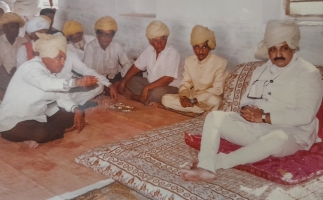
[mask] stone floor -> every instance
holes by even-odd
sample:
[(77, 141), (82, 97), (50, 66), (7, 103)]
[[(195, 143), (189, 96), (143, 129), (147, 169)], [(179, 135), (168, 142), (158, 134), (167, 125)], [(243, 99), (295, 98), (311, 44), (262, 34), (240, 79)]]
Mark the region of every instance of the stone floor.
[(86, 114), (86, 118), (89, 124), (80, 134), (75, 131), (66, 134), (64, 139), (59, 140), (44, 144), (35, 149), (31, 149), (22, 143), (13, 143), (0, 138), (0, 200), (27, 199), (35, 200), (40, 199), (45, 199), (81, 188), (107, 178), (104, 175), (94, 172), (90, 169), (75, 163), (74, 158), (86, 151), (94, 147), (128, 138), (148, 130), (155, 128), (189, 119), (189, 117), (161, 109), (143, 105), (136, 102), (126, 100), (124, 97), (119, 97), (119, 102), (136, 107), (136, 112), (125, 113), (106, 108), (110, 105), (108, 97), (100, 97), (95, 100), (99, 102), (99, 106), (87, 110)]

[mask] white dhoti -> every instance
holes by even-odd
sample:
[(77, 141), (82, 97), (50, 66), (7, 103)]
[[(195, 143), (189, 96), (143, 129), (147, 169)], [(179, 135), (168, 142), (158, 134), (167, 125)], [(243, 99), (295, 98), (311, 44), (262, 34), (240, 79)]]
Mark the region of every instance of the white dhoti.
[(191, 98), (195, 98), (202, 97), (203, 100), (199, 102), (195, 105), (192, 107), (182, 107), (179, 96), (178, 94), (167, 94), (162, 97), (162, 104), (166, 107), (185, 112), (202, 113), (205, 111), (210, 110), (218, 110), (218, 108), (221, 104), (223, 99), (219, 96), (213, 94), (207, 93), (201, 93), (196, 96), (195, 96)]
[[(261, 123), (253, 123), (245, 121), (238, 113), (218, 111), (215, 111), (208, 114), (205, 120), (202, 137), (200, 153), (198, 154), (199, 162), (198, 167), (203, 168), (215, 173), (216, 170), (221, 168), (225, 169), (244, 164), (257, 162), (270, 156), (281, 157), (291, 155), (298, 151), (298, 150), (307, 149), (307, 144), (302, 144), (296, 140), (293, 134), (298, 134), (304, 130), (294, 127), (281, 127), (273, 125)], [(218, 153), (220, 138), (225, 139), (235, 144), (243, 146), (239, 149), (228, 154)]]

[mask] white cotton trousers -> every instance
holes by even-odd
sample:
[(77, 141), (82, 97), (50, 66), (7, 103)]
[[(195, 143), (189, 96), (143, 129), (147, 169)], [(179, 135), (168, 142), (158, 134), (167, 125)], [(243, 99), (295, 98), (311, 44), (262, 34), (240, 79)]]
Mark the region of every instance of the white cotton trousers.
[[(220, 96), (212, 95), (207, 95), (207, 97), (201, 102), (200, 102), (192, 107), (182, 107), (181, 102), (180, 104), (180, 99), (178, 94), (167, 94), (163, 96), (161, 101), (164, 106), (170, 108), (181, 111), (185, 112), (202, 113), (205, 111), (210, 110), (218, 110), (218, 108), (220, 105), (222, 101), (222, 99)], [(205, 93), (203, 93), (198, 96), (204, 95), (205, 97)]]
[[(217, 169), (225, 169), (244, 164), (257, 162), (270, 156), (281, 157), (291, 155), (300, 150), (308, 148), (306, 144), (300, 144), (292, 135), (297, 132), (303, 131), (296, 127), (280, 127), (273, 125), (262, 123), (252, 123), (245, 120), (241, 117), (239, 113), (218, 111), (213, 111), (207, 115), (204, 124), (200, 152), (198, 156), (199, 162), (198, 167), (203, 168), (215, 173)], [(217, 153), (219, 148), (220, 138), (225, 139), (235, 144), (241, 145), (241, 148), (228, 154), (221, 153)]]

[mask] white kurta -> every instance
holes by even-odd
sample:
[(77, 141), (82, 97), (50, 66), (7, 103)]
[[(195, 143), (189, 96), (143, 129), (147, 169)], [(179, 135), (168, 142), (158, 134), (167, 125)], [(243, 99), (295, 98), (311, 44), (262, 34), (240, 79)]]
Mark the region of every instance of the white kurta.
[[(70, 112), (76, 104), (70, 98), (67, 93), (58, 92), (68, 90), (64, 85), (65, 79), (55, 77), (55, 75), (50, 73), (39, 57), (37, 57), (22, 65), (15, 73), (8, 87), (4, 98), (0, 106), (0, 132), (10, 130), (19, 122), (29, 120), (35, 120), (41, 122), (47, 122), (46, 115), (50, 116), (55, 113), (52, 109), (50, 114), (48, 112), (48, 105), (56, 101), (59, 106)], [(56, 112), (59, 110), (56, 107)]]
[[(18, 68), (24, 63), (28, 61), (27, 55), (27, 51), (26, 46), (22, 44), (18, 49), (17, 56), (17, 68)], [(34, 44), (34, 42), (35, 41), (31, 40), (32, 44)]]
[(10, 73), (10, 72), (13, 68), (17, 66), (17, 53), (20, 46), (27, 41), (26, 39), (21, 37), (17, 37), (13, 45), (11, 45), (7, 39), (5, 34), (1, 36), (0, 37), (0, 66), (3, 65), (7, 72)]
[(84, 61), (84, 58), (85, 50), (88, 44), (95, 39), (96, 39), (96, 37), (89, 35), (83, 35), (84, 41), (85, 42), (84, 45), (84, 50), (78, 49), (74, 47), (74, 46), (70, 41), (69, 43), (67, 47), (68, 47), (68, 50), (76, 54), (81, 61)]
[(159, 54), (157, 60), (156, 57), (156, 52), (153, 46), (149, 45), (134, 63), (137, 68), (143, 71), (147, 70), (148, 75), (147, 78), (149, 83), (151, 83), (165, 76), (173, 77), (175, 79), (171, 84), (170, 82), (169, 86), (179, 87), (179, 81), (175, 81), (180, 77), (179, 73), (180, 69), (180, 56), (177, 50), (171, 46), (170, 45), (166, 45), (165, 49), (161, 52)]
[[(292, 61), (284, 68), (275, 72), (270, 69), (274, 66), (270, 60), (262, 66), (257, 68), (253, 73), (250, 83), (246, 91), (241, 100), (241, 106), (246, 105), (254, 105), (264, 110), (265, 113), (270, 113), (271, 124), (263, 123), (255, 123), (249, 122), (242, 118), (239, 113), (233, 112), (213, 111), (207, 117), (204, 124), (201, 148), (198, 167), (204, 168), (213, 172), (221, 168), (229, 168), (243, 164), (256, 162), (271, 156), (281, 157), (293, 154), (299, 150), (308, 150), (314, 142), (319, 141), (318, 134), (318, 122), (316, 115), (321, 103), (323, 94), (323, 83), (321, 75), (316, 67), (294, 54)], [(217, 153), (219, 147), (220, 137), (244, 147), (228, 154)], [(258, 99), (251, 99), (247, 97), (254, 93), (252, 88), (256, 80), (266, 84), (261, 84), (254, 91), (261, 91), (262, 98)]]
[(132, 61), (129, 60), (121, 45), (113, 41), (110, 44), (105, 51), (101, 48), (97, 39), (95, 39), (87, 45), (86, 50), (85, 48), (84, 62), (87, 66), (96, 70), (100, 74), (104, 76), (108, 76), (108, 78), (113, 79), (115, 75), (121, 72), (121, 75), (123, 78), (132, 65)]

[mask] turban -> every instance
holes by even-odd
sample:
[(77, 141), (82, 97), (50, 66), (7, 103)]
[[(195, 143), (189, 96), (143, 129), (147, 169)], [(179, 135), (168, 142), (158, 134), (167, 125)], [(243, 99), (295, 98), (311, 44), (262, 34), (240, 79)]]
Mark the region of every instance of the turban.
[(117, 32), (118, 28), (117, 24), (114, 18), (113, 18), (109, 16), (104, 16), (106, 17), (103, 17), (99, 19), (95, 22), (95, 31), (100, 30), (108, 31), (112, 30), (116, 32)]
[(147, 26), (146, 31), (146, 35), (148, 39), (151, 39), (163, 36), (169, 36), (170, 34), (169, 28), (162, 22), (157, 20), (156, 20), (154, 21), (153, 21)]
[(30, 34), (37, 31), (44, 29), (49, 29), (50, 25), (50, 23), (42, 16), (38, 16), (33, 18), (27, 22), (26, 23), (26, 30), (28, 34)]
[(210, 30), (206, 27), (204, 27), (200, 25), (197, 25), (193, 27), (190, 38), (191, 45), (193, 46), (201, 44), (207, 41), (209, 43), (207, 43), (208, 45), (212, 50), (215, 49), (216, 45), (216, 41), (215, 37), (214, 32)]
[(70, 20), (72, 21), (67, 21), (64, 25), (63, 32), (66, 37), (79, 32), (83, 32), (83, 28), (82, 24), (76, 21), (74, 21)]
[(5, 13), (10, 12), (10, 8), (7, 3), (3, 2), (5, 1), (0, 1), (0, 10), (1, 8), (4, 12)]
[(263, 57), (264, 58), (268, 58), (268, 49), (273, 46), (274, 46), (283, 42), (286, 42), (291, 49), (295, 49), (299, 47), (300, 37), (300, 30), (298, 26), (295, 23), (291, 22), (283, 22), (276, 20), (269, 20), (267, 24), (264, 36), (264, 40), (261, 41), (258, 46), (256, 51), (255, 56)]
[(34, 43), (33, 48), (35, 52), (39, 52), (41, 58), (45, 57), (54, 58), (59, 54), (60, 51), (66, 53), (67, 49), (67, 42), (65, 37), (61, 35), (49, 35), (40, 33), (36, 33), (36, 35), (40, 38)]
[(21, 27), (24, 26), (25, 23), (23, 19), (18, 15), (14, 13), (8, 12), (9, 13), (4, 13), (0, 18), (0, 28), (4, 25), (10, 23), (19, 23), (20, 28)]

